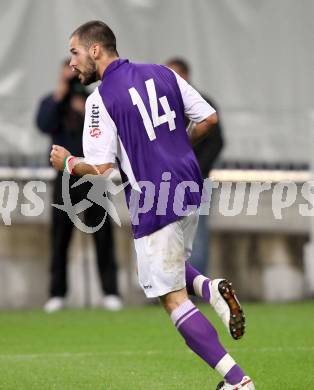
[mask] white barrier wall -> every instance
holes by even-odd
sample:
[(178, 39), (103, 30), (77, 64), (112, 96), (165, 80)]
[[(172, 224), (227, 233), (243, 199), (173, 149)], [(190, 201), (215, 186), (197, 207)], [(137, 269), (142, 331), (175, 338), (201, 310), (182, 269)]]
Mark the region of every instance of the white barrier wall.
[[(311, 217), (300, 215), (300, 206), (309, 205), (302, 195), (303, 182), (296, 184), (294, 199), (289, 195), (290, 200), (288, 208), (285, 198), (281, 197), (280, 205), (278, 196), (272, 195), (281, 188), (281, 183), (274, 183), (260, 198), (254, 216), (248, 202), (253, 182), (246, 182), (242, 200), (235, 192), (237, 182), (222, 182), (213, 193), (210, 218), (211, 230), (209, 270), (212, 277), (226, 277), (231, 279), (239, 292), (240, 298), (273, 301), (284, 301), (304, 298), (307, 294), (305, 282), (309, 274), (304, 273), (303, 264), (303, 245), (309, 237)], [(49, 181), (43, 181), (46, 185), (46, 191), (38, 194), (43, 200), (44, 207), (41, 214), (35, 217), (27, 217), (21, 212), (23, 204), (32, 204), (23, 194), (25, 180), (15, 179), (20, 194), (14, 210), (7, 195), (2, 200), (2, 223), (0, 227), (0, 308), (38, 307), (42, 305), (47, 298), (50, 248), (49, 243), (49, 225), (51, 189)], [(95, 255), (91, 237), (77, 230), (69, 252), (69, 282), (70, 288), (68, 300), (70, 306), (79, 307), (89, 305), (96, 306), (102, 301), (97, 274), (95, 270)], [(127, 304), (145, 302), (144, 294), (138, 288), (135, 257), (124, 196), (121, 192), (114, 200), (121, 220), (124, 224), (121, 228), (115, 225), (116, 252), (119, 265), (119, 278), (121, 291)], [(11, 225), (5, 225), (3, 220), (4, 210), (9, 204), (11, 212), (5, 215), (11, 218)], [(212, 173), (221, 178), (230, 178), (226, 172), (215, 171)], [(233, 189), (231, 194), (225, 184), (229, 183)], [(239, 200), (240, 207), (234, 202), (238, 196)], [(16, 178), (21, 174), (16, 171)], [(32, 172), (24, 170), (24, 174)], [(237, 173), (233, 171), (235, 179)], [(308, 175), (303, 172), (302, 177)]]

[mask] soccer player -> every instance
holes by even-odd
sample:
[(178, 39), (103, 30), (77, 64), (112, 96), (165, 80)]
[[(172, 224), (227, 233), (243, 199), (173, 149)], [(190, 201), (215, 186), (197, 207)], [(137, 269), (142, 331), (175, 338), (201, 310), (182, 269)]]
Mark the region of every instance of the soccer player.
[[(208, 365), (219, 372), (224, 378), (216, 389), (233, 389), (254, 390), (253, 382), (236, 363), (220, 343), (216, 330), (202, 313), (197, 309), (188, 296), (186, 284), (190, 291), (202, 296), (210, 302), (234, 337), (242, 336), (244, 317), (229, 283), (223, 279), (210, 281), (193, 269), (185, 271), (185, 261), (190, 254), (198, 218), (198, 210), (201, 201), (203, 180), (191, 145), (203, 139), (217, 121), (215, 110), (186, 82), (171, 70), (161, 65), (131, 63), (125, 59), (120, 59), (116, 47), (116, 38), (111, 29), (102, 21), (91, 21), (80, 26), (72, 34), (70, 40), (71, 66), (77, 73), (81, 83), (85, 85), (101, 79), (100, 84), (87, 99), (83, 138), (84, 161), (74, 156), (61, 146), (53, 145), (51, 153), (51, 163), (57, 169), (81, 176), (87, 174), (102, 175), (118, 162), (122, 177), (127, 179), (129, 184), (125, 189), (132, 225), (137, 256), (139, 281), (147, 297), (159, 297), (162, 304), (190, 349), (200, 356)], [(188, 134), (184, 124), (184, 115), (188, 116), (195, 124)]]

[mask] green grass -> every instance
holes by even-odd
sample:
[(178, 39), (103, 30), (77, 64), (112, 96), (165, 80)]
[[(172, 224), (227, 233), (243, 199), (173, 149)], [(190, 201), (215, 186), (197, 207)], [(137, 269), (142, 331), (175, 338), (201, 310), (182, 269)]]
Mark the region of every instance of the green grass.
[[(82, 389), (105, 390), (152, 390), (215, 389), (220, 377), (197, 357), (189, 351), (165, 314), (160, 307), (151, 306), (142, 308), (128, 308), (119, 313), (110, 313), (99, 310), (70, 310), (51, 315), (47, 315), (39, 311), (0, 312), (0, 390), (78, 390)], [(201, 306), (202, 310), (215, 324), (221, 336), (221, 340), (236, 360), (254, 380), (257, 390), (293, 390), (314, 389), (314, 302), (280, 305), (248, 304), (244, 305), (247, 318), (247, 333), (243, 340), (233, 341), (227, 334), (208, 306)]]

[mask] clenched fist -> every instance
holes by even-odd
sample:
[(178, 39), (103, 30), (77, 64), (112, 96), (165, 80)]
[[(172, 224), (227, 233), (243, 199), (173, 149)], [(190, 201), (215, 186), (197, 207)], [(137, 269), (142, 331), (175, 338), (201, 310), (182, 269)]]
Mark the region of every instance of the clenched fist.
[(53, 145), (51, 150), (50, 157), (50, 161), (53, 167), (58, 170), (63, 171), (64, 169), (64, 159), (69, 156), (71, 155), (69, 151), (63, 147), (58, 145)]

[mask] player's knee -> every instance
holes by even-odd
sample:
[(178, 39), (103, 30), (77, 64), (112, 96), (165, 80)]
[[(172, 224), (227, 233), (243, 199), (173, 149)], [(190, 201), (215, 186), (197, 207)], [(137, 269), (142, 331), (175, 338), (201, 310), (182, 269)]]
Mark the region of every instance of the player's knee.
[(169, 314), (176, 309), (184, 302), (188, 299), (188, 296), (185, 287), (184, 289), (177, 291), (168, 293), (168, 294), (159, 297), (162, 304), (165, 309), (168, 313)]

